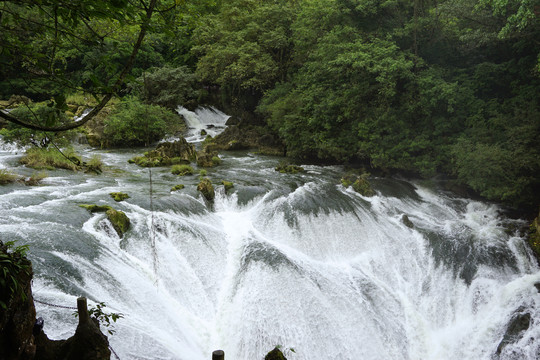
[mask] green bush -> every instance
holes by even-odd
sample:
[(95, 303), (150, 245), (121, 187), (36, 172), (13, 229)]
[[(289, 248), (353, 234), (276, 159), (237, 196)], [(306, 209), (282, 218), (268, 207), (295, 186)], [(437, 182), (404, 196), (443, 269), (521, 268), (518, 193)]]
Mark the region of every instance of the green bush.
[(116, 108), (109, 118), (104, 121), (105, 125), (104, 132), (105, 142), (112, 146), (147, 146), (163, 138), (166, 134), (176, 132), (184, 126), (181, 118), (175, 113), (160, 106), (144, 104), (134, 97), (130, 97), (123, 100)]
[(26, 151), (26, 155), (20, 159), (20, 162), (32, 168), (39, 169), (47, 169), (52, 170), (56, 168), (66, 169), (74, 171), (78, 170), (81, 161), (77, 154), (71, 149), (64, 150), (62, 155), (57, 149), (51, 149), (31, 148)]

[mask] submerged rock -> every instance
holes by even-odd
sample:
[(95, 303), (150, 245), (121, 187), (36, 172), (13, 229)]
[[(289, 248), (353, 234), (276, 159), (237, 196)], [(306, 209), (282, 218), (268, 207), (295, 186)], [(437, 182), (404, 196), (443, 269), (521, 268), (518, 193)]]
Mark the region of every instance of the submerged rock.
[(209, 201), (213, 201), (215, 197), (215, 193), (214, 188), (211, 182), (208, 178), (203, 178), (200, 182), (197, 187), (197, 190), (201, 192), (205, 198)]
[(414, 228), (414, 225), (410, 220), (406, 214), (403, 214), (401, 220), (405, 226), (409, 227), (410, 228)]
[(183, 189), (185, 186), (183, 184), (180, 184), (176, 185), (171, 188), (171, 192), (177, 191)]
[(129, 198), (129, 195), (125, 193), (121, 192), (113, 192), (109, 194), (116, 202), (120, 202)]
[(112, 209), (107, 210), (106, 214), (113, 227), (119, 236), (121, 239), (125, 232), (129, 229), (130, 225), (130, 220), (125, 213), (121, 211), (116, 210)]
[(82, 204), (78, 206), (88, 210), (92, 213), (101, 212), (107, 212), (107, 211), (112, 209), (112, 207), (108, 205), (104, 205), (86, 204)]
[(277, 171), (281, 173), (294, 174), (302, 172), (305, 172), (305, 169), (303, 167), (296, 165), (284, 163), (280, 163), (275, 169), (275, 171)]

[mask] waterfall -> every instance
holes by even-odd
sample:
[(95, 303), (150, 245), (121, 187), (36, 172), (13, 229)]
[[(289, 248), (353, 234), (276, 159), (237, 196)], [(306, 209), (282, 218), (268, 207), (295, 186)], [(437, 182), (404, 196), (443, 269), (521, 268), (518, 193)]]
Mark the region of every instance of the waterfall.
[[(61, 170), (51, 171), (43, 186), (31, 187), (16, 184), (0, 187), (0, 232), (4, 241), (15, 240), (29, 245), (35, 275), (33, 290), (35, 299), (55, 304), (73, 306), (78, 296), (86, 296), (91, 304), (106, 302), (106, 310), (125, 314), (115, 325), (116, 333), (108, 339), (121, 359), (209, 360), (213, 350), (223, 349), (228, 359), (249, 360), (260, 359), (276, 345), (281, 345), (290, 360), (324, 359), (441, 360), (468, 359), (537, 359), (540, 346), (540, 296), (534, 285), (540, 283), (540, 270), (520, 233), (508, 233), (504, 224), (523, 226), (524, 221), (505, 218), (502, 209), (492, 204), (456, 197), (439, 190), (408, 181), (371, 178), (376, 196), (364, 197), (340, 185), (341, 167), (306, 166), (306, 173), (290, 175), (274, 171), (280, 159), (247, 153), (223, 154), (222, 165), (207, 170), (216, 188), (216, 200), (210, 205), (197, 191), (198, 175), (175, 178), (167, 167), (152, 169), (153, 204), (151, 208), (147, 170), (126, 162), (134, 153), (126, 150), (103, 151), (86, 148), (88, 152), (99, 153), (106, 165), (121, 169), (98, 176)], [(54, 339), (71, 337), (77, 325), (71, 311), (36, 303), (37, 315), (45, 319), (45, 332)], [(103, 214), (90, 214), (78, 204), (105, 204), (127, 213), (133, 227), (120, 239)], [(531, 324), (496, 354), (512, 318), (521, 313), (530, 314)], [(131, 197), (117, 204), (108, 193), (121, 190)], [(0, 157), (14, 167), (13, 155), (0, 147)], [(155, 233), (155, 252), (160, 265), (154, 270), (151, 235)], [(234, 182), (234, 190), (227, 193), (219, 182), (224, 179)], [(186, 185), (183, 191), (169, 192), (178, 181)], [(405, 214), (415, 226), (409, 228), (401, 220)]]
[(215, 108), (211, 107), (199, 107), (193, 112), (179, 105), (177, 112), (184, 117), (185, 120), (188, 127), (188, 132), (186, 138), (189, 142), (199, 142), (204, 140), (207, 136), (200, 133), (204, 130), (209, 135), (213, 137), (219, 134), (225, 129), (226, 125), (225, 125), (230, 116), (227, 115)]

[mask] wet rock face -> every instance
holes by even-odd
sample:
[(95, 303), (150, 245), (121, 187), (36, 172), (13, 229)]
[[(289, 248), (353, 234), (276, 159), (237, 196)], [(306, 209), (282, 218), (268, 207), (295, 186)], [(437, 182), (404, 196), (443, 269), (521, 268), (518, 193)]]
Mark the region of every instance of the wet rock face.
[(514, 315), (507, 328), (504, 336), (502, 340), (499, 344), (496, 352), (499, 356), (505, 347), (510, 344), (514, 343), (520, 340), (524, 332), (529, 328), (531, 321), (531, 316), (528, 312)]

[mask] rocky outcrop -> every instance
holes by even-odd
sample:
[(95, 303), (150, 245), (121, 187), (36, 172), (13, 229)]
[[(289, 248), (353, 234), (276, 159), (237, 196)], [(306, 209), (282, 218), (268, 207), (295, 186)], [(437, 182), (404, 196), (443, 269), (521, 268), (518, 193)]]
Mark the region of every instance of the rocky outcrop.
[(189, 143), (183, 138), (174, 142), (167, 142), (159, 144), (156, 149), (144, 154), (144, 156), (138, 156), (129, 160), (130, 163), (134, 163), (142, 167), (146, 167), (167, 166), (177, 164), (188, 164), (197, 159), (197, 156), (194, 145)]
[(206, 200), (211, 201), (213, 201), (215, 197), (215, 191), (213, 186), (211, 182), (208, 178), (203, 178), (200, 182), (197, 187), (197, 190), (202, 193)]
[[(86, 304), (86, 299), (80, 298), (78, 302), (79, 323), (74, 335), (66, 340), (51, 341), (43, 331), (43, 320), (36, 322), (36, 314), (31, 287), (31, 283), (33, 275), (31, 263), (22, 252), (10, 251), (0, 240), (0, 255), (4, 261), (2, 265), (17, 284), (17, 289), (13, 291), (0, 284), (0, 311), (0, 360), (56, 360), (60, 359), (67, 360), (93, 360), (110, 359), (110, 352), (107, 337), (100, 331), (98, 321), (90, 318)], [(17, 266), (5, 265), (9, 263)]]
[(218, 156), (218, 152), (214, 150), (214, 147), (210, 145), (206, 145), (203, 150), (197, 152), (197, 165), (200, 167), (212, 167), (220, 164), (221, 160)]
[(239, 124), (229, 126), (220, 134), (214, 138), (211, 142), (215, 149), (222, 150), (239, 150), (256, 149), (260, 154), (283, 156), (285, 153), (285, 147), (281, 142), (276, 134), (272, 133), (267, 127), (261, 126)]
[(266, 355), (264, 359), (267, 360), (287, 360), (283, 353), (282, 352), (278, 347), (276, 347)]

